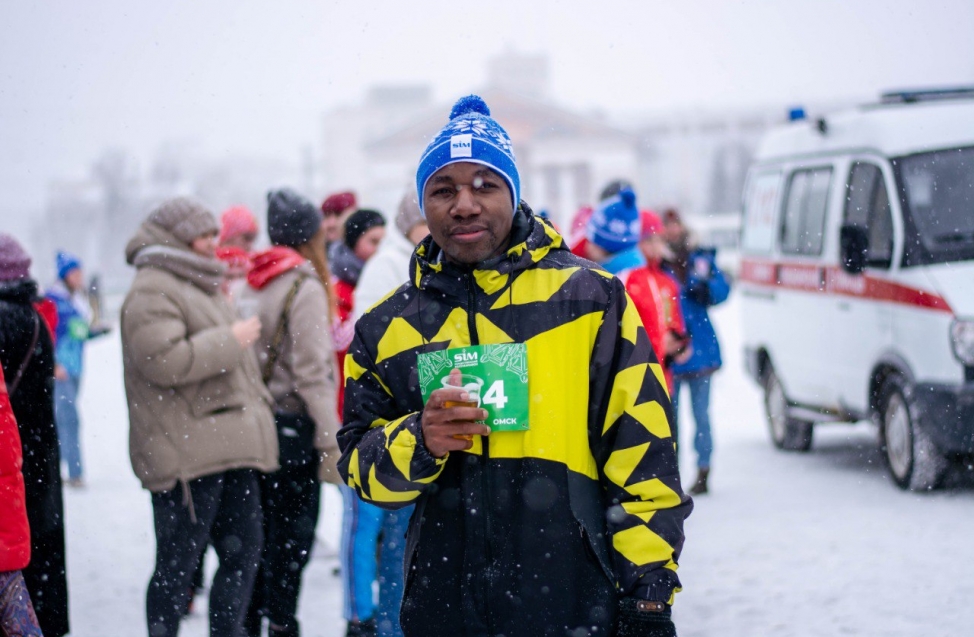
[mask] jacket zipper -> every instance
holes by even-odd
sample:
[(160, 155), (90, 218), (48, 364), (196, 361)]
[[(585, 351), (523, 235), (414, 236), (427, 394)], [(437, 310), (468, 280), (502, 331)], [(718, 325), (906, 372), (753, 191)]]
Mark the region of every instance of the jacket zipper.
[[(481, 478), (483, 499), (481, 508), (484, 519), (484, 548), (487, 567), (485, 574), (487, 593), (484, 597), (484, 604), (486, 611), (485, 621), (488, 627), (488, 631), (492, 633), (490, 603), (490, 593), (493, 563), (491, 547), (491, 514), (490, 510), (491, 494), (491, 487), (488, 474), (489, 454), (489, 442), (487, 436), (482, 436)], [(470, 333), (471, 345), (479, 345), (479, 337), (476, 326), (476, 296), (474, 275), (471, 273), (467, 275), (468, 311), (468, 329)]]

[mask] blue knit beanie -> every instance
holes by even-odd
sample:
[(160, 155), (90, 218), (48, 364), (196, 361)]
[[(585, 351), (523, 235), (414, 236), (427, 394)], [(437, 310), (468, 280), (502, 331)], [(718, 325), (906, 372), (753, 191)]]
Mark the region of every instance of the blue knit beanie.
[(490, 115), (490, 111), (483, 99), (474, 94), (458, 99), (450, 114), (450, 121), (429, 144), (421, 157), (417, 172), (417, 187), (420, 208), (425, 217), (423, 203), (425, 186), (431, 176), (446, 165), (459, 162), (469, 162), (485, 165), (506, 179), (511, 192), (513, 207), (516, 211), (520, 198), (520, 182), (511, 140), (507, 133)]
[(63, 251), (59, 251), (56, 256), (56, 265), (59, 279), (64, 279), (71, 270), (81, 267), (81, 262), (77, 257), (69, 253)]
[(587, 225), (586, 232), (587, 239), (612, 254), (633, 246), (637, 244), (640, 238), (641, 224), (640, 214), (635, 204), (635, 194), (631, 189), (625, 188), (616, 195), (602, 201), (589, 220)]

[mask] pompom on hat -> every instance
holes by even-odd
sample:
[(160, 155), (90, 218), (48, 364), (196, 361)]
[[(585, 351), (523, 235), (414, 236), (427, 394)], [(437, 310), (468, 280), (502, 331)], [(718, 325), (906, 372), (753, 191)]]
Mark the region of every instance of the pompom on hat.
[(520, 199), (520, 180), (512, 145), (509, 135), (490, 115), (490, 110), (482, 98), (476, 95), (469, 95), (458, 100), (451, 110), (449, 122), (432, 140), (421, 157), (417, 172), (417, 190), (420, 209), (425, 214), (423, 202), (426, 183), (440, 169), (452, 163), (465, 162), (481, 164), (493, 170), (505, 179), (511, 192), (513, 210), (517, 209)]
[(623, 189), (616, 195), (601, 202), (588, 222), (586, 235), (587, 239), (611, 254), (616, 253), (633, 246), (639, 241), (642, 227), (640, 213), (635, 204), (636, 198), (635, 193), (630, 189)]

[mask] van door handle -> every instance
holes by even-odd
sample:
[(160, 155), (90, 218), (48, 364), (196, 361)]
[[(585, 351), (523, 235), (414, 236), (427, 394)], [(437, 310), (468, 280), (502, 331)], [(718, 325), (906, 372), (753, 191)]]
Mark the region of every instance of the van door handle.
[(843, 301), (838, 303), (838, 309), (844, 311), (851, 311), (851, 307), (850, 303)]

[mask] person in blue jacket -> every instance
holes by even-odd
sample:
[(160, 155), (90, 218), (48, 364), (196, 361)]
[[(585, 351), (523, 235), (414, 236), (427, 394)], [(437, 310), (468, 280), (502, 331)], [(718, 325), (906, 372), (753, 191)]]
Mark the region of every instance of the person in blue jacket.
[(55, 416), (58, 432), (61, 459), (67, 465), (69, 486), (80, 487), (84, 485), (80, 443), (80, 421), (77, 409), (78, 392), (83, 368), (83, 352), (85, 341), (105, 333), (106, 329), (91, 329), (91, 308), (86, 295), (83, 273), (80, 260), (74, 255), (61, 251), (57, 253), (56, 260), (58, 279), (45, 295), (56, 304), (58, 318), (55, 342)]
[(708, 314), (708, 308), (726, 300), (730, 291), (729, 282), (715, 262), (716, 249), (691, 245), (689, 233), (677, 211), (671, 209), (664, 212), (664, 231), (673, 256), (664, 263), (664, 267), (681, 286), (681, 307), (687, 332), (691, 340), (692, 353), (688, 359), (673, 365), (674, 388), (672, 398), (674, 429), (674, 439), (678, 441), (678, 403), (682, 386), (688, 386), (695, 424), (694, 447), (697, 457), (698, 474), (695, 482), (689, 491), (691, 495), (707, 494), (713, 444), (709, 411), (711, 377), (722, 365), (719, 343)]

